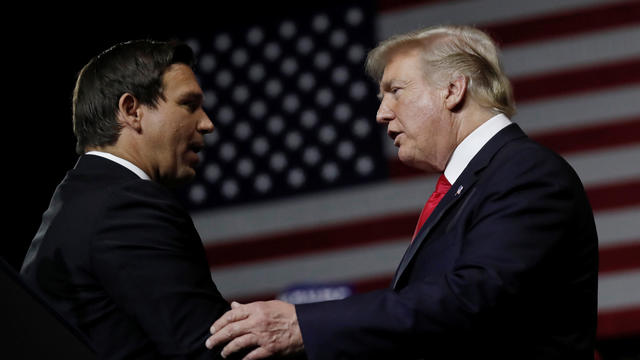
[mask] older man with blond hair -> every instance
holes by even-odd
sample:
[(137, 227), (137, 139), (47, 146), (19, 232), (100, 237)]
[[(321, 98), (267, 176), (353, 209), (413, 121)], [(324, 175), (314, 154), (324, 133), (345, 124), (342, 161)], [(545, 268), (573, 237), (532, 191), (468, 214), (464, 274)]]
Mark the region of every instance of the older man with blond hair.
[(380, 85), (380, 103), (376, 121), (386, 127), (403, 163), (430, 173), (440, 174), (434, 194), (427, 200), (405, 254), (388, 289), (357, 295), (343, 300), (295, 306), (278, 301), (238, 304), (213, 324), (207, 346), (224, 344), (223, 357), (245, 347), (255, 348), (244, 359), (257, 359), (273, 355), (304, 354), (310, 359), (593, 359), (597, 304), (598, 245), (592, 210), (578, 176), (562, 158), (528, 138), (518, 125), (509, 120), (516, 110), (510, 84), (500, 65), (497, 47), (488, 35), (473, 27), (439, 26), (389, 38), (368, 54), (367, 71)]

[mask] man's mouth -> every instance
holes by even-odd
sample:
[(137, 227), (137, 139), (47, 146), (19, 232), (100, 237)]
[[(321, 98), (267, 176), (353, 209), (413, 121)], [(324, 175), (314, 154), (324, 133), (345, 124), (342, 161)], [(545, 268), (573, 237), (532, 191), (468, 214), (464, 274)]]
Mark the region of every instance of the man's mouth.
[(204, 145), (199, 143), (193, 143), (189, 145), (188, 149), (191, 151), (192, 151), (197, 154), (198, 153), (204, 148)]
[(403, 134), (402, 133), (397, 131), (389, 130), (388, 131), (388, 136), (394, 141), (394, 145), (397, 146), (399, 146), (397, 139), (399, 135)]
[(193, 155), (188, 155), (190, 166), (196, 166), (200, 161), (200, 156), (198, 156), (198, 153), (204, 148), (204, 144), (198, 143), (193, 143), (188, 146), (187, 151), (188, 154), (193, 153)]

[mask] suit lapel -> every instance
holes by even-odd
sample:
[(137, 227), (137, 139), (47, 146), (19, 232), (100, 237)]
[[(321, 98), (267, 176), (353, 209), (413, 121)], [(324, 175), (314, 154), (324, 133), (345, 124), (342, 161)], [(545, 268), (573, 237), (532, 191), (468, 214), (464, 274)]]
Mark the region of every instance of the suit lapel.
[(437, 206), (419, 231), (415, 238), (406, 251), (400, 264), (397, 269), (391, 285), (395, 289), (400, 279), (418, 250), (423, 244), (429, 241), (428, 237), (434, 227), (439, 223), (450, 208), (471, 191), (481, 172), (489, 163), (493, 157), (504, 144), (511, 140), (519, 137), (526, 136), (517, 124), (511, 124), (499, 132), (488, 142), (483, 147), (467, 166), (463, 172)]

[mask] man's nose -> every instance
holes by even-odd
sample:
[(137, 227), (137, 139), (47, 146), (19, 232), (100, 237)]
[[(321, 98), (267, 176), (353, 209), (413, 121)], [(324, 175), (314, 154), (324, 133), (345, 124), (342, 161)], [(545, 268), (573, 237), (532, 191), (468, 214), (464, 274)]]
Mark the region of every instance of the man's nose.
[(383, 100), (380, 105), (376, 114), (376, 121), (381, 124), (383, 124), (392, 120), (394, 120), (393, 119), (395, 115), (393, 111), (388, 107), (384, 100)]
[(206, 113), (206, 112), (202, 111), (203, 115), (203, 116), (199, 122), (198, 126), (198, 130), (202, 133), (204, 134), (213, 132), (215, 128), (212, 122)]

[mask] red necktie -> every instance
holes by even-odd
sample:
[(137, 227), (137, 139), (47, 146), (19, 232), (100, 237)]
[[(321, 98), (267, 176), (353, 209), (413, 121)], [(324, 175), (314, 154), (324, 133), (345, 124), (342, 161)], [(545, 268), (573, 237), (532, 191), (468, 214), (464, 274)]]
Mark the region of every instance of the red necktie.
[(439, 178), (437, 182), (435, 190), (427, 201), (421, 212), (418, 222), (413, 235), (412, 241), (416, 236), (422, 226), (444, 196), (451, 187), (451, 185), (445, 177), (443, 173)]

